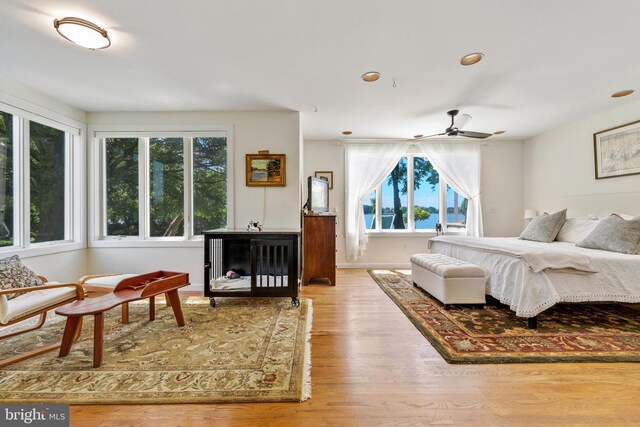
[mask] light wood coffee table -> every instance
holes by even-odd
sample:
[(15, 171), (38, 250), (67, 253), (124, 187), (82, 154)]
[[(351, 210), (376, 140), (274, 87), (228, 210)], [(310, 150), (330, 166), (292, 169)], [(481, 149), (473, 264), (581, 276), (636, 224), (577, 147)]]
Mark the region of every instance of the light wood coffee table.
[(169, 301), (178, 325), (183, 327), (185, 323), (178, 294), (179, 288), (189, 285), (189, 273), (184, 273), (164, 271), (156, 271), (124, 279), (116, 285), (113, 292), (97, 297), (74, 302), (61, 307), (56, 310), (57, 314), (67, 317), (65, 328), (59, 353), (59, 357), (68, 356), (74, 341), (74, 337), (80, 334), (83, 315), (94, 315), (94, 340), (93, 367), (98, 367), (102, 364), (104, 326), (104, 312), (120, 305), (126, 306), (129, 302), (149, 298), (149, 320), (153, 321), (155, 317), (155, 296), (164, 293)]

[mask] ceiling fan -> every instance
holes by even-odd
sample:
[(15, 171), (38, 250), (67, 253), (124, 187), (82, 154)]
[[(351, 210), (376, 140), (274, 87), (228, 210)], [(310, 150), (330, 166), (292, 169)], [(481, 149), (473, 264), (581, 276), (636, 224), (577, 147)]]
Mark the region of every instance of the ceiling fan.
[(422, 139), (437, 136), (457, 136), (481, 139), (491, 136), (493, 134), (463, 130), (461, 129), (473, 118), (467, 114), (462, 114), (458, 115), (459, 110), (451, 110), (446, 113), (451, 117), (451, 125), (442, 133), (419, 137), (414, 139)]

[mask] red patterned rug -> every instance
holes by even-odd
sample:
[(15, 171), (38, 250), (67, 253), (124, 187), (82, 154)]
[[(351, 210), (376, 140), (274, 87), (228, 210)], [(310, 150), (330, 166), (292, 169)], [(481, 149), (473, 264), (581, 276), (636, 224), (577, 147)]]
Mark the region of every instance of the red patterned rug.
[(597, 362), (640, 362), (640, 305), (610, 303), (562, 304), (553, 307), (538, 315), (538, 330), (527, 329), (527, 319), (517, 317), (508, 307), (488, 296), (486, 306), (452, 305), (450, 310), (444, 310), (443, 304), (418, 287), (414, 287), (409, 271), (389, 270), (369, 270), (370, 275), (382, 289), (398, 306), (448, 363)]

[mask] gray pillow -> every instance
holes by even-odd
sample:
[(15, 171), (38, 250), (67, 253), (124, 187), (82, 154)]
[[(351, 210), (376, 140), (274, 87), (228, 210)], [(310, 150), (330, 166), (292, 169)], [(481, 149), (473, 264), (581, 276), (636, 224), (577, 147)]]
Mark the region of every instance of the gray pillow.
[(531, 221), (522, 233), (519, 238), (523, 240), (527, 240), (551, 243), (556, 237), (563, 225), (566, 219), (566, 208), (550, 215), (546, 213), (535, 218)]
[(588, 236), (576, 243), (576, 246), (622, 253), (627, 254), (636, 254), (640, 252), (640, 217), (636, 217), (630, 220), (625, 220), (616, 214), (612, 214), (607, 218), (601, 220), (594, 230)]

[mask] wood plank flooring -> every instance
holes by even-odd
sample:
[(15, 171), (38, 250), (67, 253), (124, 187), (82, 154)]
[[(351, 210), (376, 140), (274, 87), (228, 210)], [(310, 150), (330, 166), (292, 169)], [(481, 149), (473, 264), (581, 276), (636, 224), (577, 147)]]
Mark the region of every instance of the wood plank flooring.
[(448, 365), (364, 270), (338, 270), (337, 286), (313, 285), (303, 287), (302, 295), (313, 299), (312, 368), (312, 399), (302, 403), (146, 405), (71, 406), (72, 426), (406, 426), (444, 425), (491, 426), (590, 425), (640, 425), (640, 365), (631, 363), (468, 365)]

